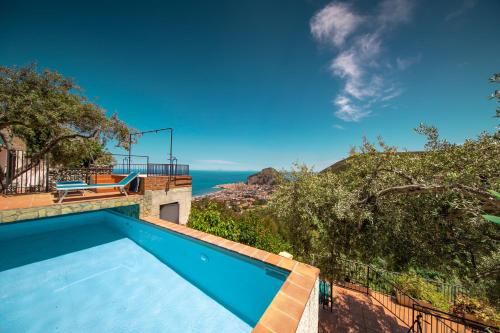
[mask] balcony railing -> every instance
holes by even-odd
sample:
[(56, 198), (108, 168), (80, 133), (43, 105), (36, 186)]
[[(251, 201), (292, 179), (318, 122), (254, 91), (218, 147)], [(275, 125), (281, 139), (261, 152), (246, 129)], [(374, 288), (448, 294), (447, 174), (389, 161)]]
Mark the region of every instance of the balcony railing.
[(181, 164), (160, 164), (156, 163), (138, 164), (133, 164), (123, 163), (121, 164), (116, 164), (111, 167), (111, 172), (115, 174), (127, 174), (131, 172), (138, 172), (141, 174), (148, 176), (189, 176), (189, 165)]
[[(345, 288), (365, 293), (397, 318), (408, 327), (408, 333), (500, 333), (498, 327), (482, 323), (436, 309), (425, 302), (415, 299), (398, 288), (393, 280), (399, 273), (382, 270), (360, 262), (342, 259), (337, 259), (335, 265), (328, 276), (324, 276), (320, 284), (320, 304), (331, 309), (334, 301), (333, 296), (332, 283)], [(432, 283), (436, 288), (450, 303), (454, 303), (457, 296), (469, 293), (466, 289), (462, 287), (431, 280), (426, 281)]]

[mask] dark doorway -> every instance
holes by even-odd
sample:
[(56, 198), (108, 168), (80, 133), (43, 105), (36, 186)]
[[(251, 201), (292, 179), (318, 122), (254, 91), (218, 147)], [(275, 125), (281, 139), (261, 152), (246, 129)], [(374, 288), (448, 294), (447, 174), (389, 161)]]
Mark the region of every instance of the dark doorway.
[(160, 218), (167, 221), (177, 223), (178, 225), (179, 221), (179, 204), (180, 203), (176, 202), (175, 203), (171, 203), (162, 205), (160, 207)]

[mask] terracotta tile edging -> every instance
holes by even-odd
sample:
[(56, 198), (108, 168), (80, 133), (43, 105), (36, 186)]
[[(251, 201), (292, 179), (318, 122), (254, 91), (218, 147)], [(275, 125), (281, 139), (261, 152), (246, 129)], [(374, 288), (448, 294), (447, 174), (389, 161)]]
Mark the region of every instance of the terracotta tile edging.
[(158, 218), (141, 216), (141, 220), (165, 228), (169, 230), (225, 249), (266, 263), (281, 268), (290, 272), (284, 283), (262, 316), (252, 332), (257, 333), (281, 333), (296, 332), (298, 325), (320, 272), (318, 268), (262, 250), (228, 240), (177, 224), (165, 221)]

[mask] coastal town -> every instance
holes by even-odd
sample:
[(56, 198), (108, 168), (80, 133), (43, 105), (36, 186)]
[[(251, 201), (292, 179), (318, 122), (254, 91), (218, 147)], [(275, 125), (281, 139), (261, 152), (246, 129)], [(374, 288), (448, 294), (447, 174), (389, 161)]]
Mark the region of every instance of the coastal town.
[(266, 168), (261, 171), (248, 177), (246, 182), (242, 182), (216, 185), (219, 190), (203, 195), (192, 198), (194, 203), (203, 200), (214, 200), (223, 203), (230, 208), (238, 211), (248, 209), (255, 206), (265, 205), (269, 200), (276, 189), (279, 181), (280, 175), (278, 171), (272, 168)]

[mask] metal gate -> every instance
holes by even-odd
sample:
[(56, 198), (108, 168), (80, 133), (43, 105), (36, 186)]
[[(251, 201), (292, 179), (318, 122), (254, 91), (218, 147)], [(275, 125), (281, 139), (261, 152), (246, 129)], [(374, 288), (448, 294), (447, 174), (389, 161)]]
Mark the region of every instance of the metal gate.
[(49, 165), (47, 160), (43, 159), (37, 164), (22, 173), (18, 172), (29, 165), (31, 161), (24, 151), (18, 150), (13, 150), (9, 151), (3, 150), (6, 158), (4, 169), (5, 168), (6, 183), (7, 185), (3, 190), (3, 194), (19, 194), (43, 192), (47, 192), (49, 188), (48, 183), (49, 179), (48, 174)]

